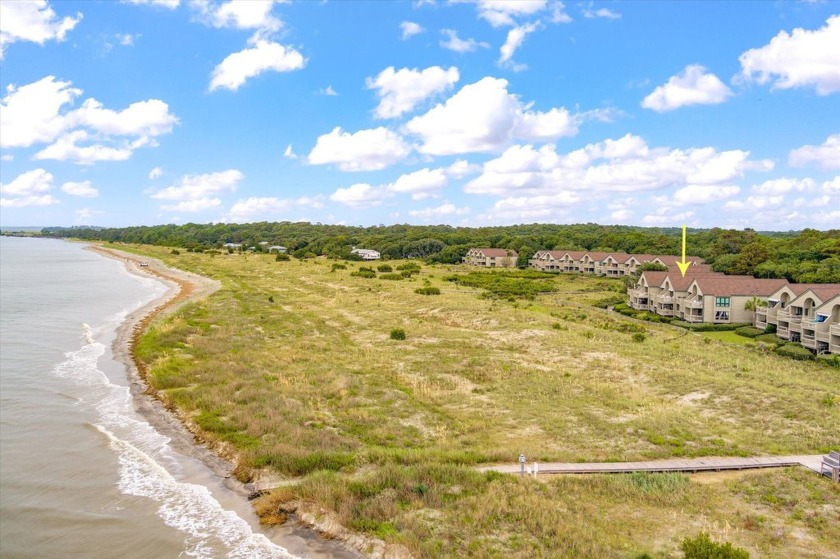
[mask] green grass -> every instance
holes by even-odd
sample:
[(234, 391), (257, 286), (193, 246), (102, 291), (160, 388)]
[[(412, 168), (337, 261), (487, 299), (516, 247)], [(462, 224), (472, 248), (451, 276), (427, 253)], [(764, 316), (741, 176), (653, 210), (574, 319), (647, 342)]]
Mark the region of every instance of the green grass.
[[(237, 454), (239, 479), (247, 479), (265, 469), (277, 475), (301, 478), (301, 484), (277, 490), (258, 505), (267, 519), (291, 501), (329, 510), (346, 526), (403, 545), (421, 557), (582, 557), (627, 557), (647, 552), (658, 558), (676, 554), (682, 540), (703, 531), (717, 535), (744, 515), (751, 528), (727, 534), (726, 539), (762, 557), (819, 557), (840, 544), (840, 535), (807, 516), (823, 509), (837, 515), (835, 489), (797, 497), (813, 501), (796, 517), (750, 499), (746, 491), (721, 483), (709, 488), (683, 477), (614, 476), (526, 480), (474, 471), (474, 465), (499, 461), (513, 463), (521, 452), (538, 461), (609, 461), (709, 455), (810, 454), (840, 447), (840, 406), (823, 403), (840, 392), (837, 370), (720, 341), (728, 333), (740, 342), (750, 340), (726, 331), (696, 335), (666, 324), (642, 323), (590, 306), (621, 291), (621, 281), (569, 275), (548, 276), (517, 272), (473, 272), (457, 266), (426, 266), (401, 282), (353, 276), (356, 264), (343, 270), (322, 259), (282, 262), (260, 255), (169, 254), (164, 248), (140, 247), (133, 249), (180, 268), (219, 279), (223, 289), (153, 325), (140, 341), (137, 354), (150, 366), (150, 381), (165, 402), (202, 427), (201, 438)], [(755, 487), (789, 486), (790, 471), (757, 474)], [(507, 298), (511, 284), (538, 285), (532, 299)], [(419, 287), (437, 287), (442, 294), (434, 297), (414, 293)], [(405, 340), (389, 340), (394, 328), (405, 330)]]
[(756, 341), (752, 338), (745, 337), (738, 334), (734, 331), (719, 331), (717, 332), (704, 332), (700, 334), (703, 338), (734, 344), (748, 346), (752, 346), (756, 345)]

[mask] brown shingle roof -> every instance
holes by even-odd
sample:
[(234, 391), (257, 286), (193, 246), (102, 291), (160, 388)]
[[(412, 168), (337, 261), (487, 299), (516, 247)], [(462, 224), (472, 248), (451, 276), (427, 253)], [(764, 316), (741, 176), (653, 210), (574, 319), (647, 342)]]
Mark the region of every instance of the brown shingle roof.
[(797, 299), (809, 291), (813, 293), (818, 298), (823, 302), (827, 301), (833, 297), (840, 294), (840, 284), (793, 284), (795, 285), (802, 286), (807, 285), (807, 287), (797, 294)]
[(507, 249), (493, 248), (477, 248), (472, 250), (481, 251), (486, 257), (503, 257), (508, 256), (509, 253), (511, 257), (517, 257), (518, 255), (516, 251), (511, 250)]
[(756, 296), (767, 297), (788, 282), (784, 279), (760, 279), (749, 276), (733, 276), (719, 275), (717, 276), (699, 276), (695, 278), (700, 291), (705, 295), (724, 296)]

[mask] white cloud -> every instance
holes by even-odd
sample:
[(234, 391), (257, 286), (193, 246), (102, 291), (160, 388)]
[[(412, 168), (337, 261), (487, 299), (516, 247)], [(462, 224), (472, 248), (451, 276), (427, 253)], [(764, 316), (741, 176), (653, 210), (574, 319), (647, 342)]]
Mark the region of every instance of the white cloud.
[(14, 156), (10, 154), (2, 154), (4, 155), (0, 156), (0, 161), (9, 162), (13, 161), (14, 160)]
[(566, 13), (564, 4), (559, 1), (554, 3), (553, 2), (551, 15), (549, 19), (550, 23), (570, 23), (573, 19)]
[(65, 193), (74, 196), (89, 198), (94, 198), (99, 196), (99, 191), (93, 187), (90, 180), (78, 182), (66, 182), (61, 186), (61, 190)]
[(279, 30), (282, 26), (282, 22), (270, 13), (275, 3), (280, 3), (276, 0), (229, 0), (225, 2), (196, 1), (191, 4), (199, 13), (204, 22), (217, 28), (254, 29), (258, 30), (261, 35)]
[(210, 92), (220, 88), (235, 91), (249, 79), (269, 70), (280, 72), (287, 72), (301, 69), (305, 66), (306, 60), (301, 53), (290, 47), (286, 47), (278, 43), (260, 39), (253, 41), (253, 47), (228, 55), (214, 70), (209, 88)]
[(82, 208), (75, 211), (76, 216), (76, 220), (78, 223), (82, 223), (88, 220), (95, 215), (99, 215), (105, 213), (102, 211), (89, 208)]
[(607, 8), (593, 9), (592, 4), (594, 4), (590, 1), (588, 7), (582, 9), (582, 13), (585, 18), (604, 18), (613, 20), (621, 18), (621, 14)]
[(465, 86), (443, 104), (439, 104), (425, 114), (414, 118), (405, 125), (406, 130), (421, 137), (423, 141), (421, 152), (433, 155), (444, 155), (474, 152), (489, 152), (501, 150), (517, 138), (528, 140), (551, 140), (577, 134), (577, 121), (564, 109), (552, 109), (545, 113), (527, 110), (516, 96), (507, 92), (507, 80), (486, 77), (478, 82)]
[(446, 169), (440, 168), (431, 170), (426, 168), (400, 176), (389, 188), (392, 192), (411, 194), (413, 200), (419, 200), (437, 196), (440, 190), (446, 186), (447, 180)]
[(187, 175), (181, 178), (176, 184), (156, 192), (150, 196), (154, 199), (172, 201), (178, 203), (162, 205), (160, 210), (178, 212), (189, 212), (193, 213), (215, 208), (221, 206), (221, 200), (214, 195), (225, 192), (235, 192), (240, 181), (244, 179), (244, 175), (239, 171), (234, 169), (230, 169), (225, 171), (199, 175)]
[(379, 119), (396, 118), (413, 109), (424, 100), (431, 96), (449, 89), (459, 80), (460, 76), (457, 68), (453, 66), (446, 70), (438, 66), (433, 66), (423, 70), (404, 68), (396, 70), (391, 66), (382, 71), (374, 78), (367, 78), (366, 83), (367, 88), (376, 90), (376, 94), (380, 101), (373, 114)]
[(325, 164), (336, 163), (341, 171), (360, 171), (381, 170), (403, 159), (410, 153), (411, 149), (399, 135), (383, 127), (361, 130), (353, 134), (343, 131), (340, 127), (336, 127), (329, 134), (321, 135), (306, 159), (309, 164)]
[(646, 215), (642, 218), (642, 224), (655, 227), (668, 226), (674, 226), (687, 225), (695, 215), (695, 211), (686, 211), (678, 213), (674, 213), (670, 208), (666, 207), (657, 208), (654, 213)]
[(819, 95), (827, 95), (840, 90), (840, 19), (840, 15), (834, 15), (827, 19), (826, 26), (814, 31), (797, 28), (789, 34), (785, 31), (781, 31), (765, 46), (744, 52), (739, 58), (742, 78), (762, 84), (771, 83), (773, 88), (784, 89), (799, 87), (814, 87)]
[(485, 220), (495, 223), (501, 222), (510, 223), (516, 222), (520, 223), (540, 221), (545, 222), (558, 221), (559, 218), (570, 214), (570, 209), (581, 202), (580, 195), (573, 192), (565, 191), (551, 194), (530, 197), (510, 197), (498, 200), (488, 212), (483, 216)]
[(473, 164), (463, 159), (458, 159), (446, 169), (446, 174), (459, 179), (471, 174), (474, 174), (480, 172), (481, 166), (477, 164)]
[(346, 205), (353, 208), (366, 208), (380, 205), (383, 201), (393, 195), (386, 187), (374, 187), (366, 183), (358, 183), (346, 188), (338, 188), (329, 198), (333, 201)]
[[(553, 145), (547, 145), (537, 150), (532, 145), (512, 146), (499, 157), (485, 163), (482, 174), (466, 184), (465, 191), (472, 194), (509, 195), (515, 193), (537, 195), (555, 193), (559, 191), (586, 191), (593, 195), (615, 192), (635, 192), (659, 190), (670, 187), (682, 188), (694, 185), (698, 187), (725, 187), (749, 170), (770, 170), (773, 162), (748, 160), (749, 152), (737, 150), (718, 152), (712, 148), (693, 148), (685, 150), (665, 148), (649, 148), (641, 138), (629, 134), (618, 140), (609, 140), (564, 154), (557, 154)], [(696, 193), (696, 189), (690, 189), (681, 196)]]
[(441, 32), (447, 38), (440, 41), (440, 46), (445, 49), (460, 53), (472, 52), (480, 48), (489, 48), (489, 44), (483, 41), (479, 42), (472, 38), (463, 40), (458, 37), (456, 31), (452, 29), (442, 29)]
[(744, 200), (735, 200), (727, 202), (723, 207), (725, 210), (748, 211), (753, 212), (757, 210), (762, 210), (771, 208), (780, 207), (784, 204), (785, 200), (784, 195), (773, 195), (769, 196), (761, 195), (749, 196)]
[(516, 24), (515, 18), (531, 16), (545, 9), (547, 5), (547, 0), (477, 0), (477, 6), (479, 17), (489, 22), (493, 27), (512, 26)]
[(83, 91), (71, 87), (71, 82), (56, 81), (55, 77), (48, 76), (38, 81), (16, 88), (9, 86), (7, 95), (0, 101), (0, 147), (28, 147), (33, 144), (53, 141), (66, 127), (64, 117), (60, 114), (61, 108), (75, 99)]
[(741, 188), (737, 186), (717, 185), (689, 185), (679, 189), (674, 192), (673, 199), (674, 203), (678, 205), (706, 204), (726, 199), (736, 195), (740, 192)]
[(835, 176), (831, 181), (826, 181), (822, 184), (822, 188), (823, 192), (830, 194), (836, 195), (840, 195), (840, 176)]
[(67, 16), (59, 20), (55, 11), (51, 8), (46, 0), (30, 0), (28, 1), (8, 1), (0, 2), (0, 60), (2, 60), (7, 46), (15, 42), (24, 41), (32, 42), (42, 45), (49, 40), (63, 41), (67, 33), (73, 29), (82, 18), (82, 13), (77, 13), (75, 18)]
[(404, 21), (400, 23), (401, 35), (401, 40), (406, 40), (411, 37), (424, 32), (426, 30), (417, 23), (409, 21)]
[(439, 206), (430, 208), (426, 208), (422, 210), (409, 210), (409, 215), (427, 220), (446, 216), (461, 215), (465, 215), (470, 213), (470, 209), (466, 207), (457, 208), (454, 204), (446, 203)]
[[(539, 28), (539, 23), (535, 22), (520, 26), (514, 27), (508, 31), (507, 37), (505, 42), (500, 48), (500, 56), (498, 62), (501, 65), (512, 65), (512, 57), (515, 52), (522, 44), (526, 36)], [(518, 70), (525, 67), (521, 65), (515, 65), (514, 68)]]
[(120, 112), (108, 109), (95, 99), (90, 98), (84, 101), (80, 108), (62, 113), (62, 109), (83, 92), (72, 87), (70, 82), (57, 81), (52, 75), (19, 88), (9, 87), (7, 96), (0, 100), (0, 146), (5, 147), (28, 147), (34, 144), (55, 142), (36, 154), (35, 159), (67, 160), (83, 164), (91, 164), (97, 161), (107, 160), (111, 161), (128, 159), (136, 148), (157, 145), (155, 137), (171, 132), (178, 119), (170, 112), (167, 104), (157, 99), (136, 102)]
[(325, 88), (320, 90), (320, 93), (327, 96), (337, 96), (340, 94), (330, 85), (329, 85)]
[(818, 146), (812, 145), (806, 145), (791, 151), (789, 155), (789, 164), (795, 167), (801, 167), (809, 164), (814, 163), (824, 169), (840, 169), (840, 134), (836, 134), (828, 137), (823, 144)]
[(284, 157), (290, 159), (294, 159), (292, 160), (298, 159), (299, 156), (296, 154), (294, 152), (291, 144), (288, 144), (284, 152)]
[(225, 217), (223, 221), (228, 222), (241, 222), (252, 219), (256, 216), (263, 216), (270, 217), (290, 210), (291, 209), (304, 207), (315, 208), (323, 208), (323, 203), (322, 196), (314, 197), (302, 197), (295, 199), (282, 199), (275, 197), (250, 197), (246, 199), (237, 201), (231, 208), (229, 212)]
[(185, 200), (172, 204), (168, 204), (162, 205), (160, 209), (164, 211), (177, 212), (182, 212), (195, 213), (219, 207), (221, 204), (221, 200), (217, 198), (197, 198), (199, 199)]
[(666, 84), (658, 87), (642, 101), (641, 106), (659, 112), (671, 111), (680, 107), (699, 104), (716, 104), (723, 103), (733, 92), (715, 75), (707, 72), (703, 66), (697, 65), (689, 65), (681, 73), (671, 77)]
[(163, 169), (159, 166), (154, 168), (149, 172), (148, 177), (149, 179), (154, 180), (162, 176), (163, 174)]
[(115, 37), (121, 46), (133, 46), (135, 39), (139, 37), (139, 34), (135, 35), (129, 34), (115, 34), (114, 38)]
[(53, 175), (41, 168), (23, 173), (7, 184), (0, 184), (0, 195), (6, 195), (0, 198), (0, 207), (22, 207), (38, 205), (50, 205), (60, 203), (48, 192), (52, 189)]
[(810, 192), (816, 190), (816, 185), (814, 181), (808, 178), (803, 179), (781, 178), (766, 181), (759, 185), (755, 185), (750, 189), (754, 193), (765, 196), (782, 195), (797, 192)]
[(121, 0), (125, 3), (137, 5), (149, 5), (158, 7), (162, 7), (170, 9), (176, 9), (180, 4), (180, 0)]

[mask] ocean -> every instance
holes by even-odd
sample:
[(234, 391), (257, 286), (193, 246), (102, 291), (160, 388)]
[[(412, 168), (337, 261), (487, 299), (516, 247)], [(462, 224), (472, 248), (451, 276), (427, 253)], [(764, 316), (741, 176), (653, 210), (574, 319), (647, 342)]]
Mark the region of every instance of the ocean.
[(248, 504), (197, 459), (177, 452), (167, 438), (136, 412), (124, 365), (115, 360), (111, 350), (117, 327), (128, 314), (166, 292), (161, 282), (128, 273), (122, 262), (99, 255), (79, 244), (56, 240), (0, 237), (0, 554), (4, 559), (54, 557), (139, 559), (177, 557), (280, 558), (295, 557), (264, 534)]

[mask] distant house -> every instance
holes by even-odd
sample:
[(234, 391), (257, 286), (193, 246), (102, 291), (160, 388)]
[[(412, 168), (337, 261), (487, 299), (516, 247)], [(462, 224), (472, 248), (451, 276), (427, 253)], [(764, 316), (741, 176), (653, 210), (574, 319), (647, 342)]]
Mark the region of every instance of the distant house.
[(228, 242), (223, 245), (223, 247), (231, 249), (238, 249), (242, 247), (242, 243), (236, 243)]
[(516, 266), (518, 257), (517, 252), (509, 249), (491, 248), (471, 248), (468, 252), (463, 261), (469, 265), (486, 267), (490, 268), (497, 267), (503, 267), (507, 268)]
[(381, 258), (381, 254), (376, 250), (368, 249), (353, 248), (351, 251), (352, 254), (356, 254), (363, 260), (369, 261), (370, 260), (377, 260)]
[(268, 252), (270, 253), (274, 252), (278, 253), (283, 254), (287, 253), (287, 247), (277, 245), (273, 245), (268, 247)]

